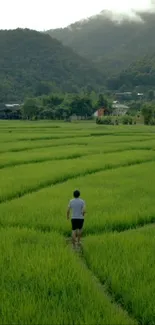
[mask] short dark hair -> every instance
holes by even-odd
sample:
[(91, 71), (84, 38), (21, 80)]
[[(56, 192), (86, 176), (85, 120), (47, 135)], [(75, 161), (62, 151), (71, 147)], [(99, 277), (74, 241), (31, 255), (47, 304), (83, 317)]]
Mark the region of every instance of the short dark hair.
[(78, 198), (80, 195), (80, 191), (79, 190), (75, 190), (73, 193), (74, 198)]

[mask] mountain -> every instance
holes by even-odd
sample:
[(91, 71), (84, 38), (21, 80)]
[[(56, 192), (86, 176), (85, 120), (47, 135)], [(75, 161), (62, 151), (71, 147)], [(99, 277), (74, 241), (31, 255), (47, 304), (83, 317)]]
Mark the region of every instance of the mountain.
[(7, 30), (0, 30), (0, 102), (21, 101), (27, 96), (37, 96), (52, 91), (77, 92), (79, 89), (88, 87), (89, 88), (98, 89), (103, 84), (103, 75), (86, 59), (81, 57), (69, 48), (64, 46), (57, 40), (52, 38), (49, 35), (26, 29)]
[(128, 67), (131, 63), (147, 54), (155, 52), (155, 44), (154, 40), (155, 28), (155, 13), (147, 12), (140, 13), (133, 12), (131, 17), (120, 15), (115, 15), (111, 12), (107, 11), (103, 11), (98, 15), (86, 20), (75, 23), (66, 28), (47, 31), (48, 34), (58, 39), (65, 45), (69, 46), (81, 55), (95, 62), (107, 77), (118, 73), (123, 69)]
[(154, 89), (155, 81), (155, 52), (152, 54), (146, 55), (141, 59), (136, 61), (130, 65), (128, 69), (123, 70), (119, 75), (108, 80), (108, 87), (113, 90), (117, 90), (123, 87), (124, 90), (129, 91), (134, 90), (137, 86), (139, 90), (143, 91), (147, 90)]

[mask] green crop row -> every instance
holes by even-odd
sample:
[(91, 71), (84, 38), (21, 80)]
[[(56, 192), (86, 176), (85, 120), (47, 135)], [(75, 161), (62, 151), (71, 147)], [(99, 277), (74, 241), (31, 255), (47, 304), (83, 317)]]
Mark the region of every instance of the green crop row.
[(31, 141), (27, 136), (27, 140), (24, 141), (0, 142), (0, 153), (11, 152), (18, 152), (22, 151), (31, 150), (37, 148), (51, 147), (76, 144), (77, 145), (81, 144), (82, 145), (99, 146), (97, 147), (101, 148), (107, 144), (111, 145), (115, 145), (115, 146), (122, 143), (130, 144), (134, 145), (135, 142), (142, 144), (146, 142), (149, 143), (149, 141), (151, 141), (155, 142), (155, 137), (145, 135), (144, 137), (140, 136), (107, 136), (99, 136), (101, 137), (93, 136), (86, 136), (84, 137), (79, 135), (78, 137), (73, 137), (75, 136), (70, 135), (69, 139), (68, 137), (62, 137), (58, 139), (42, 139)]
[(88, 132), (78, 131), (77, 132), (73, 134), (64, 132), (65, 133), (56, 133), (54, 130), (53, 133), (43, 133), (39, 132), (38, 134), (31, 133), (19, 134), (19, 136), (17, 132), (14, 133), (16, 134), (11, 133), (8, 135), (2, 136), (0, 140), (0, 142), (7, 143), (19, 141), (31, 141), (48, 140), (65, 139), (72, 137), (73, 138), (84, 137), (88, 137), (90, 136)]
[[(155, 212), (154, 199), (155, 193), (154, 182), (155, 184), (154, 162), (148, 163), (105, 171), (83, 177), (74, 178), (63, 183), (27, 195), (22, 198), (0, 204), (0, 225), (26, 226), (30, 228), (34, 228), (44, 230), (56, 230), (64, 234), (70, 234), (70, 224), (66, 219), (66, 208), (69, 200), (72, 196), (72, 191), (76, 188), (80, 188), (82, 196), (86, 201), (87, 205), (87, 213), (85, 223), (85, 233), (92, 234), (113, 230), (121, 230), (151, 222), (155, 220)], [(131, 162), (126, 152), (126, 161)], [(125, 165), (125, 156), (122, 155), (122, 164), (124, 158)], [(151, 184), (148, 180), (151, 173)], [(9, 193), (6, 189), (7, 198)], [(27, 186), (31, 186), (29, 182)], [(132, 153), (130, 154), (133, 160)]]
[(139, 324), (146, 325), (151, 324), (155, 324), (155, 259), (154, 257), (155, 253), (155, 226), (145, 227), (139, 230), (134, 230), (118, 234), (119, 233), (107, 234), (100, 236), (90, 236), (85, 239), (84, 250), (84, 254), (87, 264), (100, 280), (100, 281), (106, 285), (109, 290), (115, 297), (117, 301), (123, 305), (125, 309), (137, 319)]
[(97, 143), (90, 141), (90, 143), (86, 145), (81, 144), (81, 145), (72, 144), (68, 145), (46, 147), (46, 142), (45, 147), (28, 150), (16, 152), (5, 152), (0, 154), (0, 168), (4, 168), (4, 167), (30, 163), (41, 162), (50, 160), (67, 159), (74, 158), (94, 153), (102, 153), (119, 152), (127, 150), (155, 150), (155, 140), (148, 141), (143, 141), (116, 143), (106, 143), (102, 144), (97, 142)]
[(74, 145), (50, 147), (41, 148), (33, 149), (29, 151), (21, 151), (17, 153), (13, 152), (9, 152), (3, 153), (0, 154), (0, 168), (2, 168), (10, 166), (20, 165), (30, 163), (42, 162), (47, 161), (66, 159), (70, 159), (80, 157), (96, 151), (97, 153), (97, 149), (82, 145), (78, 145), (74, 144)]
[(41, 130), (46, 128), (47, 129), (58, 129), (56, 128), (67, 129), (76, 130), (82, 129), (103, 130), (108, 133), (110, 132), (117, 133), (143, 133), (145, 132), (154, 133), (154, 129), (152, 126), (136, 125), (131, 125), (133, 126), (128, 125), (124, 126), (124, 125), (115, 126), (103, 125), (105, 126), (96, 125), (95, 121), (88, 121), (90, 122), (83, 121), (79, 121), (71, 123), (66, 123), (58, 121), (47, 121), (44, 120), (40, 121), (0, 121), (0, 129), (7, 130), (13, 129), (14, 130), (19, 130), (17, 129), (25, 130), (29, 129), (35, 131), (36, 129)]
[(131, 164), (135, 164), (140, 163), (146, 161), (155, 160), (155, 151), (148, 151), (124, 151), (120, 153), (99, 154), (68, 160), (63, 160), (59, 163), (56, 161), (49, 161), (36, 164), (30, 164), (1, 169), (0, 172), (1, 187), (0, 188), (0, 202), (24, 195), (26, 193), (32, 192), (40, 189), (41, 188), (45, 187), (66, 181), (67, 179), (74, 178), (81, 175), (91, 174), (97, 171), (104, 170), (124, 165), (127, 166)]
[[(11, 130), (8, 132), (4, 132), (4, 131), (1, 133), (0, 142), (5, 142), (26, 141), (31, 141), (48, 140), (52, 140), (64, 138), (68, 138), (73, 137), (71, 138), (85, 137), (94, 136), (98, 137), (103, 136), (113, 136), (113, 131), (112, 133), (108, 133), (104, 131), (100, 132), (102, 131), (97, 130), (95, 133), (92, 128), (92, 130), (75, 130), (73, 133), (73, 129), (61, 129), (41, 130), (37, 130), (37, 133), (32, 130), (28, 130), (25, 132), (19, 130), (19, 131), (15, 129), (15, 131)], [(150, 134), (141, 134), (141, 137), (146, 137), (150, 136)], [(127, 135), (125, 134), (124, 136), (132, 136), (132, 134)], [(118, 137), (122, 136), (121, 134), (118, 134)]]
[(103, 290), (101, 291), (92, 278), (91, 275), (74, 254), (70, 248), (65, 247), (65, 241), (57, 233), (45, 234), (41, 234), (34, 231), (13, 229), (7, 230), (0, 229), (0, 271), (1, 275), (0, 288), (1, 295), (0, 306), (0, 324), (47, 324), (45, 325), (53, 324), (84, 325), (109, 324), (113, 325), (136, 324), (130, 317), (117, 306), (111, 303), (110, 299), (106, 295)]
[(48, 140), (30, 141), (21, 141), (6, 143), (1, 143), (0, 146), (0, 153), (11, 152), (17, 152), (40, 148), (41, 149), (47, 147), (66, 146), (75, 144), (76, 145), (87, 145), (87, 138), (82, 138), (84, 137), (76, 139), (77, 138), (64, 139)]

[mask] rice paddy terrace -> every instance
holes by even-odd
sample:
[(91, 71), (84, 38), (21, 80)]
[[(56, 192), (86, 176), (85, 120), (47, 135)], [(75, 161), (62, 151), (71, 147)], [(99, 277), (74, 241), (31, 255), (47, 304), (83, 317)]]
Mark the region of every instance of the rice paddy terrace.
[[(12, 122), (0, 121), (0, 267), (1, 271), (0, 286), (1, 297), (0, 306), (0, 324), (86, 325), (107, 324), (115, 325), (134, 324), (151, 325), (155, 324), (155, 230), (154, 224), (155, 218), (155, 127), (137, 126), (98, 126), (94, 123)], [(82, 198), (86, 200), (87, 210), (82, 245), (82, 250), (78, 252), (72, 249), (69, 241), (71, 230), (70, 222), (66, 218), (66, 208), (75, 188), (80, 189)]]

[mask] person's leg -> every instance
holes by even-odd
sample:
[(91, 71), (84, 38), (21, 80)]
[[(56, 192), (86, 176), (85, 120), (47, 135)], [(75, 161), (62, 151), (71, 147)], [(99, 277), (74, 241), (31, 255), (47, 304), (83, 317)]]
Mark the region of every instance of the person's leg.
[(78, 242), (79, 246), (80, 244), (82, 235), (84, 220), (82, 219), (80, 220), (79, 221), (79, 225), (78, 229), (79, 227), (78, 232), (78, 236), (77, 234)]
[(73, 247), (75, 247), (76, 241), (77, 232), (76, 229), (76, 220), (74, 219), (71, 220), (72, 226), (72, 241)]
[(72, 243), (75, 248), (76, 240), (76, 230), (72, 230)]
[(82, 229), (78, 229), (78, 237), (77, 235), (78, 240), (78, 244), (79, 246), (81, 242), (82, 230)]

